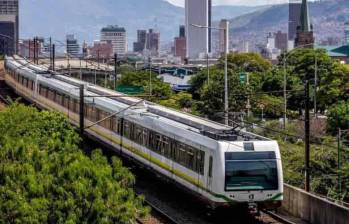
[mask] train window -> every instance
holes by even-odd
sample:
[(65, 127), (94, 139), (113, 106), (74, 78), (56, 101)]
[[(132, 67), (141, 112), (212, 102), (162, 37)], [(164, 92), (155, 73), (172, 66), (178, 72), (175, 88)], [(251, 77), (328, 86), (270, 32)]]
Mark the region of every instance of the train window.
[(27, 88), (28, 86), (28, 79), (27, 78), (23, 78), (23, 86)]
[(143, 144), (143, 128), (137, 125), (135, 125), (135, 134), (134, 138), (135, 136), (135, 141), (140, 144)]
[(33, 81), (31, 80), (29, 80), (29, 83), (28, 88), (31, 90), (33, 90)]
[(143, 145), (145, 146), (149, 146), (149, 131), (148, 130), (144, 128), (143, 131)]
[(188, 168), (193, 169), (191, 170), (195, 170), (194, 167), (194, 160), (195, 158), (194, 153), (194, 149), (188, 146), (187, 149), (186, 153), (187, 153), (186, 163)]
[(52, 89), (48, 89), (48, 100), (49, 98), (52, 102), (54, 99), (54, 93)]
[(130, 136), (130, 127), (129, 122), (125, 120), (124, 122), (124, 126), (123, 135), (127, 138), (131, 137)]
[(111, 120), (112, 124), (112, 131), (116, 133), (118, 133), (118, 120), (116, 116), (113, 116)]
[(78, 113), (80, 112), (80, 102), (79, 101), (75, 99), (74, 102), (75, 106), (74, 109), (75, 107), (75, 112)]
[(106, 118), (103, 122), (103, 127), (104, 127), (109, 130), (111, 130), (111, 122), (110, 113), (105, 112), (105, 118)]
[(209, 158), (209, 171), (208, 176), (211, 177), (212, 177), (213, 162), (213, 158), (211, 155)]
[(62, 105), (62, 95), (60, 93), (56, 93), (55, 101), (57, 104)]
[(159, 134), (155, 134), (155, 145), (154, 150), (160, 154), (161, 154), (161, 144), (162, 140), (161, 137), (163, 137)]
[(69, 110), (72, 110), (70, 111), (75, 112), (75, 108), (74, 99), (72, 98), (70, 98), (69, 103)]
[(70, 98), (69, 96), (64, 96), (64, 100), (63, 105), (65, 108), (69, 108), (69, 104)]
[(89, 117), (89, 110), (91, 106), (90, 105), (86, 105), (86, 103), (84, 109), (84, 114), (85, 118), (89, 119), (88, 115)]
[[(168, 137), (155, 132), (149, 130), (124, 119), (119, 119), (114, 116), (111, 118), (109, 118), (107, 124), (110, 124), (110, 129), (117, 133), (119, 133), (123, 136), (137, 143), (147, 147), (151, 150), (172, 160), (180, 164), (185, 167), (203, 175), (204, 173), (204, 166), (205, 152), (196, 149), (183, 143), (173, 140)], [(99, 119), (103, 119), (110, 114), (104, 112), (97, 109), (100, 114)], [(105, 125), (102, 121), (103, 125)]]
[(162, 153), (165, 157), (170, 158), (171, 158), (171, 152), (170, 141), (168, 137), (164, 136), (163, 135), (162, 144)]
[(94, 107), (92, 105), (88, 105), (86, 106), (87, 110), (87, 117), (90, 121), (94, 122), (96, 121), (94, 116), (95, 112), (94, 114)]
[(179, 143), (178, 146), (178, 150), (176, 150), (177, 154), (176, 152), (176, 158), (178, 163), (185, 166), (186, 164), (187, 157), (186, 152), (185, 145), (181, 143)]

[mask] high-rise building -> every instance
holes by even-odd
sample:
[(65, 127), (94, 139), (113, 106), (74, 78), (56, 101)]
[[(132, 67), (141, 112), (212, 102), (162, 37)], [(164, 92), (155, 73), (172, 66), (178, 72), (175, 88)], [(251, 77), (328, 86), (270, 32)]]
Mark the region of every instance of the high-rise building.
[(80, 52), (80, 47), (77, 40), (74, 35), (71, 34), (66, 36), (66, 51), (69, 56), (75, 56), (73, 57), (79, 56)]
[(179, 37), (185, 37), (186, 35), (185, 29), (185, 25), (181, 25), (179, 28)]
[(300, 20), (301, 10), (302, 0), (289, 0), (289, 15), (288, 34), (288, 38), (290, 41), (294, 41), (296, 37), (297, 29), (297, 28), (300, 24)]
[(185, 26), (180, 26), (179, 33), (179, 37), (176, 37), (174, 41), (174, 53), (176, 57), (180, 57), (183, 62), (186, 56), (186, 43), (185, 30)]
[[(219, 26), (221, 30), (220, 29), (219, 40), (219, 52), (222, 54), (224, 54), (226, 51), (229, 52), (229, 38), (226, 40), (228, 36), (229, 37), (229, 21), (225, 19), (223, 19), (222, 21), (221, 19)], [(228, 33), (226, 33), (227, 31)]]
[(137, 42), (134, 42), (133, 47), (133, 51), (135, 52), (142, 53), (146, 47), (147, 33), (147, 31), (145, 30), (138, 30), (137, 33)]
[(315, 38), (314, 40), (313, 28), (312, 24), (311, 24), (309, 11), (308, 4), (307, 0), (302, 0), (301, 12), (300, 19), (300, 24), (297, 28), (297, 33), (295, 41), (295, 47), (298, 48), (313, 48), (314, 46)]
[(90, 55), (94, 58), (104, 59), (108, 59), (112, 57), (113, 55), (113, 46), (111, 42), (112, 41), (94, 41), (94, 45), (93, 46), (89, 48), (89, 55)]
[(275, 48), (282, 50), (287, 50), (288, 46), (288, 42), (287, 33), (283, 33), (280, 31), (276, 32), (278, 33), (274, 33), (275, 41)]
[(126, 54), (127, 50), (127, 37), (125, 28), (117, 26), (113, 26), (112, 25), (102, 28), (101, 33), (101, 41), (111, 41), (111, 42), (113, 46), (113, 54), (122, 54), (120, 55)]
[(0, 3), (0, 54), (13, 54), (17, 52), (19, 35), (19, 17), (18, 0), (1, 0)]
[(349, 22), (346, 22), (345, 25), (345, 44), (348, 44), (349, 46)]
[(160, 43), (160, 34), (159, 32), (155, 32), (153, 29), (149, 29), (149, 31), (146, 36), (146, 48), (150, 53), (153, 56), (157, 56), (159, 55)]
[[(209, 0), (185, 0), (185, 18), (186, 26), (187, 50), (186, 57), (193, 59), (199, 58), (202, 54), (206, 55), (209, 51), (209, 29), (207, 28), (209, 25)], [(192, 25), (197, 25), (203, 27), (197, 27)]]

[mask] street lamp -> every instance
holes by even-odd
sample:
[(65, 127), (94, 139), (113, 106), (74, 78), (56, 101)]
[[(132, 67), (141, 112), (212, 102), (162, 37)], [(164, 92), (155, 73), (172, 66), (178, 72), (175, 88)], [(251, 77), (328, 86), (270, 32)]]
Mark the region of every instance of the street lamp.
[[(283, 90), (284, 96), (284, 113), (283, 124), (283, 128), (286, 129), (287, 111), (287, 70), (286, 66), (287, 60), (292, 54), (293, 51), (297, 49), (303, 48), (307, 46), (313, 46), (313, 44), (305, 44), (292, 49), (291, 51), (286, 51), (284, 56), (283, 58), (284, 76), (284, 86)], [(316, 118), (317, 116), (317, 112), (316, 114), (317, 106), (316, 94), (317, 92), (317, 78), (318, 80), (317, 67), (318, 63), (317, 62), (317, 55), (315, 51), (315, 85), (314, 104), (314, 110)]]
[(225, 87), (224, 107), (224, 113), (225, 125), (229, 125), (229, 111), (228, 84), (228, 61), (227, 57), (228, 59), (229, 38), (228, 33), (229, 35), (229, 22), (227, 21), (224, 28), (216, 27), (205, 26), (194, 24), (190, 24), (190, 25), (198, 28), (211, 29), (216, 30), (220, 30), (224, 31), (225, 43), (224, 51), (225, 59), (224, 71)]

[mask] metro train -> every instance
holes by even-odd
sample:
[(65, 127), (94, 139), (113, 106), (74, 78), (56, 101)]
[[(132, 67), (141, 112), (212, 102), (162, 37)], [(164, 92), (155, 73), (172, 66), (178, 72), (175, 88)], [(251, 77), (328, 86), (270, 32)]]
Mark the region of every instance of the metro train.
[(281, 157), (277, 142), (246, 131), (217, 123), (195, 116), (167, 108), (138, 98), (126, 96), (120, 93), (87, 83), (67, 76), (55, 74), (42, 67), (31, 64), (18, 56), (5, 57), (5, 68), (7, 72), (5, 76), (6, 83), (24, 98), (43, 108), (64, 113), (74, 125), (79, 123), (79, 86), (83, 85), (85, 94), (84, 105), (85, 125), (87, 133), (112, 147), (116, 151), (120, 152), (136, 160), (146, 167), (169, 179), (175, 184), (184, 188), (207, 203), (211, 208), (241, 206), (251, 209), (258, 210), (264, 209), (273, 210), (281, 206), (283, 198), (283, 177)]

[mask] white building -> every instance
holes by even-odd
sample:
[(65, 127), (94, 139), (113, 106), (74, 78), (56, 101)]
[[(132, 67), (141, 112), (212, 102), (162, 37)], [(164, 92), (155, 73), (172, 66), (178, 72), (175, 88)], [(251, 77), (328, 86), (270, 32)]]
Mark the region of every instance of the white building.
[(79, 56), (80, 52), (80, 47), (77, 40), (74, 35), (71, 34), (66, 36), (66, 51), (68, 55), (72, 57), (77, 56)]
[(186, 30), (187, 48), (186, 57), (192, 59), (199, 58), (200, 55), (207, 55), (209, 47), (209, 32), (208, 28), (204, 28), (196, 27), (191, 24), (193, 24), (205, 27), (209, 27), (209, 11), (210, 9), (208, 0), (185, 0), (185, 16)]
[(104, 28), (102, 28), (101, 33), (101, 41), (111, 41), (111, 42), (113, 46), (113, 54), (123, 55), (126, 54), (127, 50), (127, 37), (125, 28), (116, 26), (108, 26)]

